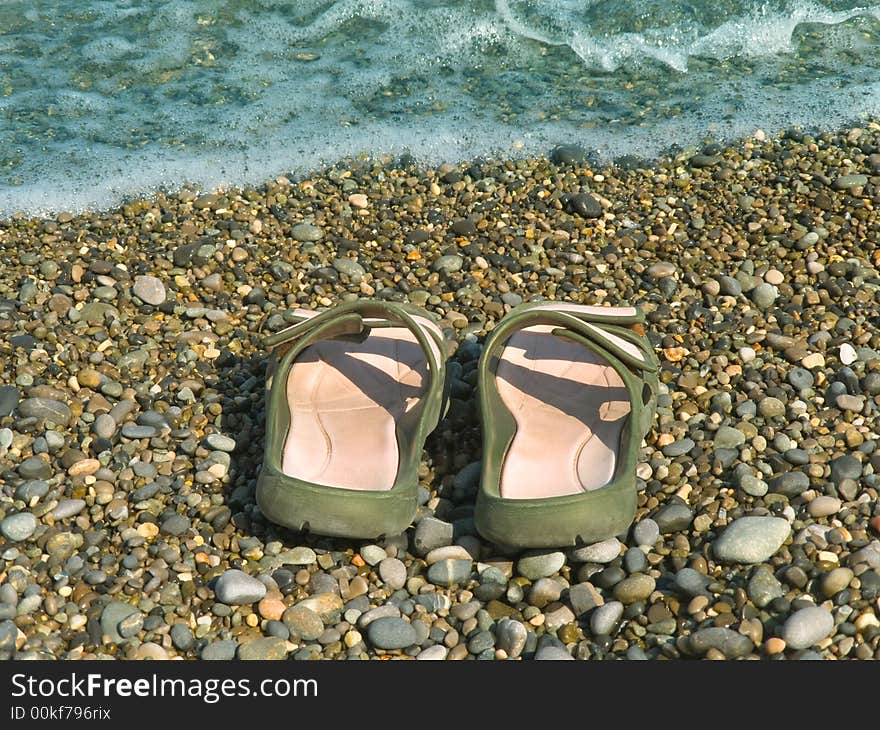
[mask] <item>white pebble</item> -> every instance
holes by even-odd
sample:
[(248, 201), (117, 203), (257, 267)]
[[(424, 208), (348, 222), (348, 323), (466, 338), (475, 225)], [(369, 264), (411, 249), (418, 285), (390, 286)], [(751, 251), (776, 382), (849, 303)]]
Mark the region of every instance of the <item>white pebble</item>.
[(753, 348), (749, 347), (741, 347), (738, 352), (740, 358), (743, 363), (747, 363), (753, 361), (756, 356), (756, 352)]
[(845, 365), (850, 365), (858, 359), (858, 356), (853, 346), (848, 343), (843, 343), (839, 349), (839, 360)]

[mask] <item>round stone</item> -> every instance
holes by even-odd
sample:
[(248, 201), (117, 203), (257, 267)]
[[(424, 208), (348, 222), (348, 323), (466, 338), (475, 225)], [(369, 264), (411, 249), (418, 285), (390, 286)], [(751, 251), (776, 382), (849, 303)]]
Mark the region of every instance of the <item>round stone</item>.
[(236, 442), (234, 439), (220, 433), (212, 432), (206, 436), (205, 441), (206, 445), (212, 450), (224, 452), (232, 452), (236, 447)]
[(765, 397), (758, 403), (758, 411), (761, 416), (766, 419), (773, 419), (783, 417), (786, 412), (786, 406), (782, 401), (774, 397)]
[(133, 294), (146, 303), (155, 306), (162, 304), (166, 298), (166, 290), (163, 282), (154, 276), (145, 275), (135, 277), (133, 288)]
[(5, 538), (11, 542), (20, 542), (26, 540), (32, 536), (36, 529), (38, 523), (36, 517), (32, 514), (28, 512), (21, 512), (6, 517), (0, 524), (0, 532)]
[(812, 500), (808, 505), (807, 509), (810, 515), (816, 518), (827, 517), (836, 513), (841, 509), (842, 503), (838, 498), (825, 495), (822, 495)]
[(649, 548), (655, 545), (660, 537), (660, 529), (656, 522), (650, 518), (644, 518), (637, 523), (633, 529), (632, 538), (634, 543), (638, 546), (644, 548)]
[(266, 592), (266, 587), (262, 582), (238, 569), (231, 569), (226, 571), (217, 579), (214, 589), (217, 599), (222, 603), (229, 605), (245, 605), (254, 603), (262, 599)]
[(565, 554), (559, 551), (528, 554), (522, 557), (517, 564), (517, 571), (524, 577), (530, 580), (536, 580), (543, 577), (548, 577), (556, 573), (561, 569), (565, 562)]
[(612, 561), (620, 555), (621, 547), (620, 541), (613, 537), (606, 540), (586, 546), (572, 549), (568, 552), (572, 561), (604, 564)]
[(369, 623), (366, 631), (368, 640), (375, 648), (386, 650), (404, 649), (416, 643), (417, 639), (416, 631), (410, 623), (401, 618), (395, 617), (381, 617)]
[(773, 305), (778, 295), (778, 288), (772, 284), (766, 283), (762, 283), (751, 290), (750, 295), (756, 306), (761, 309), (766, 309)]
[(641, 574), (637, 573), (626, 578), (615, 585), (613, 592), (614, 598), (624, 604), (630, 604), (647, 599), (655, 589), (655, 579), (645, 574)]
[(239, 646), (238, 651), (238, 659), (246, 661), (284, 660), (287, 655), (287, 642), (281, 638), (275, 637), (260, 637)]
[(834, 619), (832, 615), (827, 609), (820, 607), (808, 607), (800, 610), (791, 615), (786, 621), (782, 630), (782, 637), (789, 648), (796, 649), (806, 649), (815, 645), (831, 634), (834, 627)]
[(319, 615), (314, 611), (307, 607), (298, 605), (286, 610), (282, 617), (283, 622), (287, 627), (292, 635), (298, 636), (306, 641), (312, 641), (321, 636), (324, 630), (324, 624)]
[(406, 568), (403, 562), (396, 558), (387, 557), (379, 563), (378, 569), (380, 577), (387, 587), (393, 590), (401, 589), (405, 585), (407, 578), (407, 573)]
[(596, 608), (590, 616), (590, 630), (594, 636), (603, 635), (607, 636), (612, 634), (614, 629), (623, 616), (624, 610), (624, 606), (622, 602), (618, 601), (611, 601)]
[(316, 226), (306, 223), (299, 223), (291, 228), (291, 235), (294, 240), (301, 242), (316, 242), (322, 239), (324, 235), (322, 230)]
[(427, 572), (427, 580), (433, 584), (447, 587), (458, 584), (463, 584), (467, 582), (470, 576), (473, 562), (469, 559), (465, 560), (455, 559), (446, 559), (435, 563), (430, 566)]
[(765, 561), (776, 552), (790, 535), (791, 527), (787, 520), (782, 518), (770, 517), (747, 516), (740, 518), (729, 524), (721, 535), (713, 544), (713, 551), (716, 559), (722, 562), (747, 563), (759, 563)]
[(742, 446), (745, 442), (745, 434), (738, 429), (727, 426), (722, 426), (714, 433), (713, 441), (715, 449), (734, 449)]

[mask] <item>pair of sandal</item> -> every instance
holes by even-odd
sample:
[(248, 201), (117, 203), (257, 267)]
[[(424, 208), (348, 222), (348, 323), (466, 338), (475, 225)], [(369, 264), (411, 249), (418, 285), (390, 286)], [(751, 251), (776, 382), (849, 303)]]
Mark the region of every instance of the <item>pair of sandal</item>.
[[(658, 363), (643, 328), (644, 315), (635, 307), (598, 307), (559, 302), (521, 304), (505, 316), (487, 337), (478, 367), (478, 393), (484, 442), (481, 481), (474, 512), (475, 528), (487, 540), (514, 547), (572, 546), (600, 541), (626, 531), (634, 518), (637, 498), (635, 471), (639, 447), (655, 416)], [(268, 380), (265, 455), (255, 497), (262, 512), (270, 521), (300, 531), (362, 539), (399, 534), (409, 527), (416, 513), (419, 465), (426, 438), (443, 416), (448, 400), (445, 337), (429, 313), (414, 306), (374, 300), (356, 300), (320, 312), (298, 309), (290, 315), (293, 325), (269, 336), (265, 344), (274, 350)]]

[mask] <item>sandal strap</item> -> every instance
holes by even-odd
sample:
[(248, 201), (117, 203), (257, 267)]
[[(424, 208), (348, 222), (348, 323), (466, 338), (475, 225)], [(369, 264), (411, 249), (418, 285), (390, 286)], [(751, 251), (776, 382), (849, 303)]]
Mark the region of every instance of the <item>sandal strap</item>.
[(486, 346), (487, 351), (499, 346), (515, 332), (529, 326), (542, 325), (553, 326), (552, 335), (580, 342), (591, 347), (596, 347), (612, 355), (630, 368), (642, 374), (657, 373), (658, 363), (647, 338), (630, 329), (625, 325), (640, 325), (644, 318), (643, 314), (635, 308), (616, 308), (607, 314), (598, 310), (606, 308), (578, 305), (528, 305), (518, 312), (514, 310), (494, 329)]
[(327, 310), (319, 312), (303, 309), (296, 310), (287, 316), (298, 321), (286, 328), (264, 337), (264, 345), (268, 348), (276, 348), (282, 345), (288, 345), (307, 336), (317, 339), (346, 339), (362, 342), (368, 336), (371, 329), (399, 326), (409, 329), (425, 352), (429, 368), (435, 377), (439, 374), (444, 356), (444, 346), (442, 336), (432, 328), (421, 324), (407, 308), (396, 303), (376, 300), (359, 299), (341, 304)]

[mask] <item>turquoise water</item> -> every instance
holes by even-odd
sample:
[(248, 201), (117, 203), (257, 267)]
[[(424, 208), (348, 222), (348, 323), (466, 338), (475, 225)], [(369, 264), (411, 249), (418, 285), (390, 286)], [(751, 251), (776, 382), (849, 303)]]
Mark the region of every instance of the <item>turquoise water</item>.
[(629, 153), (651, 156), (670, 147), (794, 125), (828, 128), (880, 112), (880, 8), (847, 1), (638, 0), (420, 0), (198, 0), (182, 2), (124, 0), (0, 0), (0, 215), (107, 207), (128, 196), (192, 182), (204, 186), (257, 183), (280, 173), (300, 174), (349, 155), (410, 153), (427, 162), (456, 161), (478, 156), (539, 154), (560, 141), (578, 143), (606, 159)]

